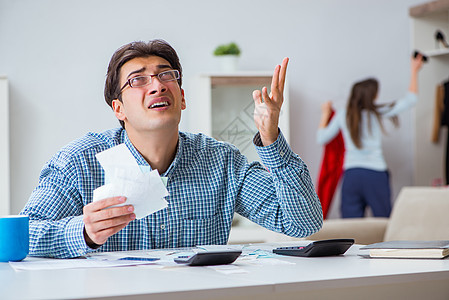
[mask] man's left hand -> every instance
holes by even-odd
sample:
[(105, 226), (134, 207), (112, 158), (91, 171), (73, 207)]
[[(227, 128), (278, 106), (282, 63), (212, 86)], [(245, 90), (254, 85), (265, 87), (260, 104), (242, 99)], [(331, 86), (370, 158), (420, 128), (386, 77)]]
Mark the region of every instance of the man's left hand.
[(271, 84), (271, 92), (268, 94), (267, 88), (263, 86), (262, 91), (256, 89), (253, 93), (253, 98), (255, 102), (254, 119), (256, 126), (259, 131), (263, 146), (267, 146), (273, 143), (277, 140), (279, 134), (278, 127), (280, 113), (284, 98), (283, 99), (283, 94), (286, 75), (287, 65), (289, 60), (288, 58), (284, 58), (281, 65), (277, 65), (274, 71)]

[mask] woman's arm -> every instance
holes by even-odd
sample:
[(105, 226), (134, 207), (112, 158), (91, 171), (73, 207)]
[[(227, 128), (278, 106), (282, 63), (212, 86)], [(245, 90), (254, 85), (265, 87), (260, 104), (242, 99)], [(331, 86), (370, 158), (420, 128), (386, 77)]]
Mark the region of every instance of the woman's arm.
[(321, 106), (322, 110), (322, 113), (318, 131), (316, 137), (318, 145), (324, 145), (331, 141), (338, 134), (340, 130), (340, 123), (338, 119), (346, 116), (341, 116), (342, 112), (340, 110), (329, 122), (332, 112), (332, 101), (327, 101)]
[(328, 125), (332, 111), (332, 103), (331, 101), (327, 101), (321, 105), (322, 115), (321, 113), (321, 118), (319, 126), (319, 128), (324, 128)]
[(411, 65), (411, 76), (410, 80), (409, 91), (416, 94), (418, 93), (418, 73), (422, 66), (423, 61), (422, 59), (422, 55), (418, 54), (416, 58), (412, 58)]
[(422, 60), (422, 55), (418, 54), (416, 58), (412, 58), (411, 63), (411, 74), (408, 92), (405, 96), (395, 102), (393, 107), (383, 107), (378, 111), (385, 117), (391, 117), (396, 115), (410, 108), (415, 105), (417, 101), (418, 85), (418, 73), (422, 66), (423, 61)]

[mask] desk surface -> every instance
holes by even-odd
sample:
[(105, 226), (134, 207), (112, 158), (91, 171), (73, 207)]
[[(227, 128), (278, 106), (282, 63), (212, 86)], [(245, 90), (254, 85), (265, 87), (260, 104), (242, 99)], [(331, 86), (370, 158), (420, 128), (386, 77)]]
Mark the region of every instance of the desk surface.
[[(344, 256), (330, 257), (308, 258), (279, 256), (275, 258), (295, 264), (268, 264), (260, 265), (254, 264), (234, 263), (248, 273), (225, 274), (208, 267), (192, 267), (184, 266), (156, 269), (143, 266), (79, 269), (16, 271), (7, 263), (0, 263), (0, 299), (81, 299), (85, 298), (144, 299), (278, 299), (291, 299), (296, 295), (310, 297), (340, 299), (347, 297), (351, 299), (382, 299), (389, 298), (394, 294), (400, 295), (402, 299), (449, 299), (449, 259), (439, 260), (397, 259), (368, 259), (357, 256), (359, 245), (353, 245)], [(309, 243), (305, 242), (290, 242), (256, 245), (266, 251), (279, 246)]]

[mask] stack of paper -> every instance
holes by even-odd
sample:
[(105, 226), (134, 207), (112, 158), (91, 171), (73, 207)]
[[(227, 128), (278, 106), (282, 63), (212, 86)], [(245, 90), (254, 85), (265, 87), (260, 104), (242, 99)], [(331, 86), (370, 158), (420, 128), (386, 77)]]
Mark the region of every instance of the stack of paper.
[(369, 250), (369, 256), (379, 258), (443, 258), (449, 255), (449, 241), (390, 241), (372, 244), (360, 248), (360, 250)]
[(169, 195), (169, 194), (157, 170), (149, 172), (144, 172), (145, 169), (140, 167), (131, 153), (124, 143), (99, 153), (96, 156), (105, 172), (105, 185), (94, 190), (93, 197), (93, 201), (97, 201), (106, 198), (118, 196), (125, 196), (127, 199), (123, 205), (133, 205), (136, 218), (140, 219), (152, 213), (168, 206), (167, 201), (163, 198)]

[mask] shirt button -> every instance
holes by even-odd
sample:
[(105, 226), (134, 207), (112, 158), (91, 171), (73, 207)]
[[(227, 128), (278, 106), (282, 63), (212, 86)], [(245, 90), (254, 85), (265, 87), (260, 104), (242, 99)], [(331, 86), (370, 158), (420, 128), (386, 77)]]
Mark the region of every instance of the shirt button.
[(285, 152), (284, 151), (280, 151), (280, 155), (283, 156), (285, 155)]
[(162, 230), (166, 228), (166, 226), (167, 225), (163, 224), (161, 225), (160, 226), (160, 227)]

